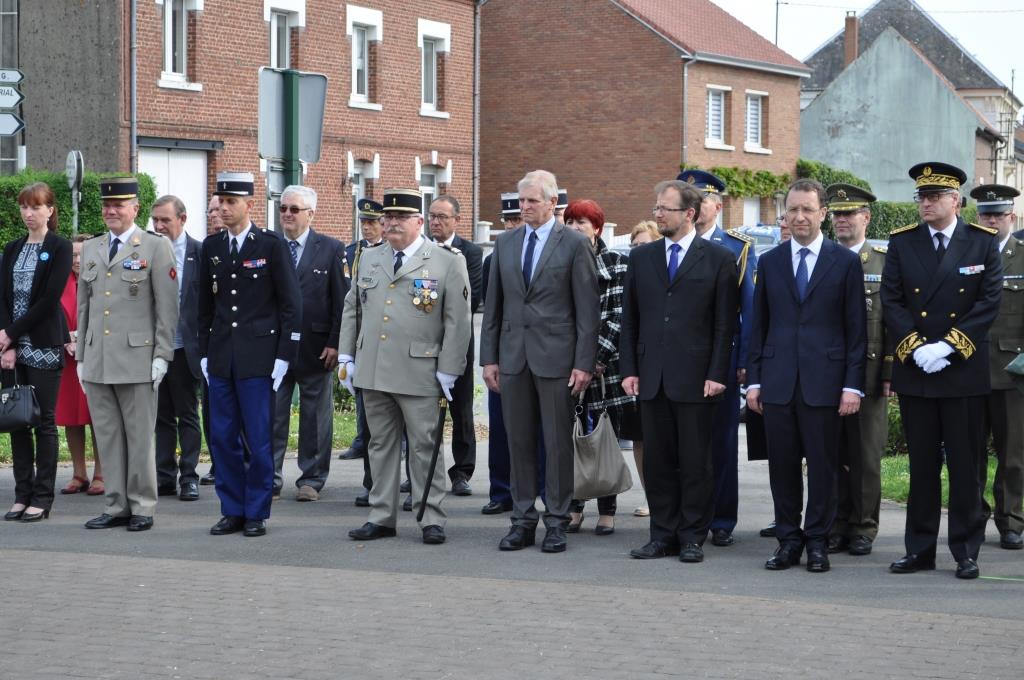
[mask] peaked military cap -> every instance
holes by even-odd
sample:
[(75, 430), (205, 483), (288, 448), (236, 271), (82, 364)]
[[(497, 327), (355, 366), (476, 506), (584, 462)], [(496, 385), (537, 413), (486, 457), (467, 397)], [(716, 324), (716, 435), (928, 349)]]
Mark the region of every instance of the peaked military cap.
[(357, 208), (360, 219), (379, 219), (383, 214), (383, 206), (379, 203), (369, 198), (361, 198), (357, 203)]
[(979, 214), (1001, 214), (1011, 212), (1014, 206), (1014, 199), (1021, 194), (1018, 190), (1010, 186), (995, 184), (988, 184), (978, 186), (970, 192), (970, 196), (977, 200), (977, 210)]
[(696, 169), (690, 169), (684, 171), (678, 175), (676, 179), (687, 183), (705, 194), (714, 193), (724, 193), (726, 186), (725, 182), (712, 173)]
[(521, 213), (519, 194), (515, 192), (501, 193), (501, 211), (502, 215), (517, 215)]
[(958, 190), (967, 180), (966, 172), (950, 164), (939, 162), (926, 162), (914, 165), (908, 172), (909, 176), (915, 180), (916, 191), (924, 193), (951, 190)]
[(391, 188), (383, 191), (382, 212), (422, 213), (422, 194), (419, 190), (409, 189)]
[(826, 188), (828, 207), (832, 212), (850, 212), (864, 208), (877, 200), (873, 194), (866, 190), (850, 184), (842, 183), (835, 183)]
[(101, 199), (127, 199), (136, 198), (138, 193), (138, 180), (134, 177), (115, 177), (111, 178), (105, 178), (100, 181)]
[(254, 195), (254, 177), (252, 173), (248, 172), (222, 171), (217, 174), (215, 195), (225, 195), (249, 197)]
[(557, 195), (556, 208), (563, 209), (567, 207), (569, 203), (567, 191), (558, 187), (557, 191)]

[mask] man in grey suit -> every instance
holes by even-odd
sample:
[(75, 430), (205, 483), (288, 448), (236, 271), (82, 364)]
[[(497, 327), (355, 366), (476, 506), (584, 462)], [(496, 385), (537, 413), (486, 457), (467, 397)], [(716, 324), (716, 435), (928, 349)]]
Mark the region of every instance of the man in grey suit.
[(547, 453), (543, 552), (563, 552), (566, 547), (565, 533), (573, 490), (573, 398), (586, 390), (595, 367), (600, 316), (596, 264), (588, 240), (556, 220), (554, 214), (558, 192), (556, 178), (547, 171), (539, 170), (528, 173), (518, 184), (524, 226), (500, 235), (493, 248), (481, 336), (480, 359), (487, 388), (501, 394), (511, 461), (512, 528), (499, 544), (501, 550), (519, 550), (534, 544), (538, 519), (536, 470), (537, 426), (541, 424)]
[[(193, 501), (199, 498), (199, 477), (197, 471), (201, 446), (198, 396), (201, 378), (198, 333), (199, 266), (201, 255), (201, 243), (187, 234), (185, 228), (187, 217), (185, 205), (177, 196), (166, 195), (155, 200), (150, 216), (155, 230), (169, 239), (175, 256), (174, 278), (178, 284), (179, 320), (174, 336), (174, 358), (158, 391), (156, 433), (157, 482), (159, 495), (178, 495), (181, 501)], [(181, 449), (180, 461), (176, 465), (175, 457), (179, 442)]]

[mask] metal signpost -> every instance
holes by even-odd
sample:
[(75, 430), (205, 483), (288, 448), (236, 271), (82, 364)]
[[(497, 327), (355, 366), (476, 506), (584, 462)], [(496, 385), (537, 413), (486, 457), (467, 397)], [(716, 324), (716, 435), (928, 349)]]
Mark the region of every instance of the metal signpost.
[(77, 236), (78, 232), (79, 216), (79, 204), (81, 196), (80, 192), (84, 171), (84, 161), (81, 152), (77, 150), (73, 150), (69, 152), (66, 161), (66, 174), (69, 187), (71, 191), (71, 196), (73, 211), (73, 236)]

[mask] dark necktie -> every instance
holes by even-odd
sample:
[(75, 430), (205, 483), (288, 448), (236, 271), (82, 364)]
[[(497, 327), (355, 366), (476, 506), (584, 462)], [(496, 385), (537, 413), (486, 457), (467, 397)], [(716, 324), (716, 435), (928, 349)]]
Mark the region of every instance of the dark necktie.
[(796, 272), (795, 279), (798, 295), (801, 302), (805, 299), (808, 283), (808, 270), (806, 262), (806, 257), (811, 251), (805, 247), (799, 250), (800, 260)]
[(668, 265), (668, 278), (670, 283), (673, 281), (678, 269), (679, 263), (679, 253), (682, 247), (678, 244), (672, 244), (669, 249), (670, 253)]
[(230, 241), (231, 241), (230, 248), (230, 256), (233, 262), (237, 259), (238, 251), (237, 240), (231, 236)]
[(531, 230), (528, 243), (525, 254), (523, 265), (523, 273), (524, 285), (528, 288), (532, 277), (533, 269), (533, 261), (536, 244), (538, 239), (536, 230)]
[(945, 236), (942, 232), (938, 232), (934, 235), (937, 241), (936, 256), (938, 262), (941, 263), (941, 262), (946, 251), (945, 240)]
[(293, 240), (289, 240), (289, 245), (291, 258), (294, 266), (297, 267), (299, 259), (298, 254), (299, 245), (297, 241)]
[(110, 247), (109, 253), (108, 262), (112, 262), (118, 253), (119, 247), (120, 242), (118, 238), (113, 238), (111, 242)]
[(397, 274), (402, 267), (404, 254), (403, 251), (397, 251), (395, 255), (395, 260), (393, 273)]

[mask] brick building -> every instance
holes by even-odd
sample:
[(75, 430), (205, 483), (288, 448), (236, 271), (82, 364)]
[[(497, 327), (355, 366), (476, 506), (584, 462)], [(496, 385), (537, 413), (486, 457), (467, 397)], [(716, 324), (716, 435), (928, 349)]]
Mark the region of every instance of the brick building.
[[(539, 167), (553, 171), (571, 198), (591, 197), (599, 202), (620, 233), (650, 215), (653, 185), (659, 180), (675, 177), (681, 164), (709, 167), (732, 167), (792, 175), (798, 158), (800, 81), (809, 69), (708, 0), (563, 0), (555, 14), (546, 0), (485, 0), (481, 7), (481, 141), (480, 210), (483, 220), (496, 217), (500, 191), (510, 191), (524, 172)], [(732, 197), (727, 200), (722, 223), (728, 227), (774, 220), (774, 197)]]
[[(353, 227), (355, 198), (364, 195), (380, 198), (386, 186), (420, 186), (427, 194), (452, 193), (471, 211), (473, 200), (473, 115), (475, 3), (471, 0), (137, 0), (137, 133), (139, 170), (155, 176), (159, 192), (180, 194), (189, 208), (189, 232), (205, 234), (205, 204), (218, 170), (250, 170), (257, 176), (257, 224), (273, 224), (277, 213), (265, 190), (266, 165), (257, 157), (258, 70), (262, 65), (326, 73), (328, 84), (320, 162), (306, 167), (305, 183), (319, 193), (317, 229), (350, 240)], [(130, 2), (126, 0), (54, 0), (43, 3), (21, 3), (21, 47), (27, 87), (27, 153), (30, 166), (60, 169), (69, 148), (82, 148), (88, 169), (107, 171), (130, 169)], [(79, 27), (67, 41), (54, 40), (56, 26)], [(469, 236), (471, 219), (462, 220)]]

